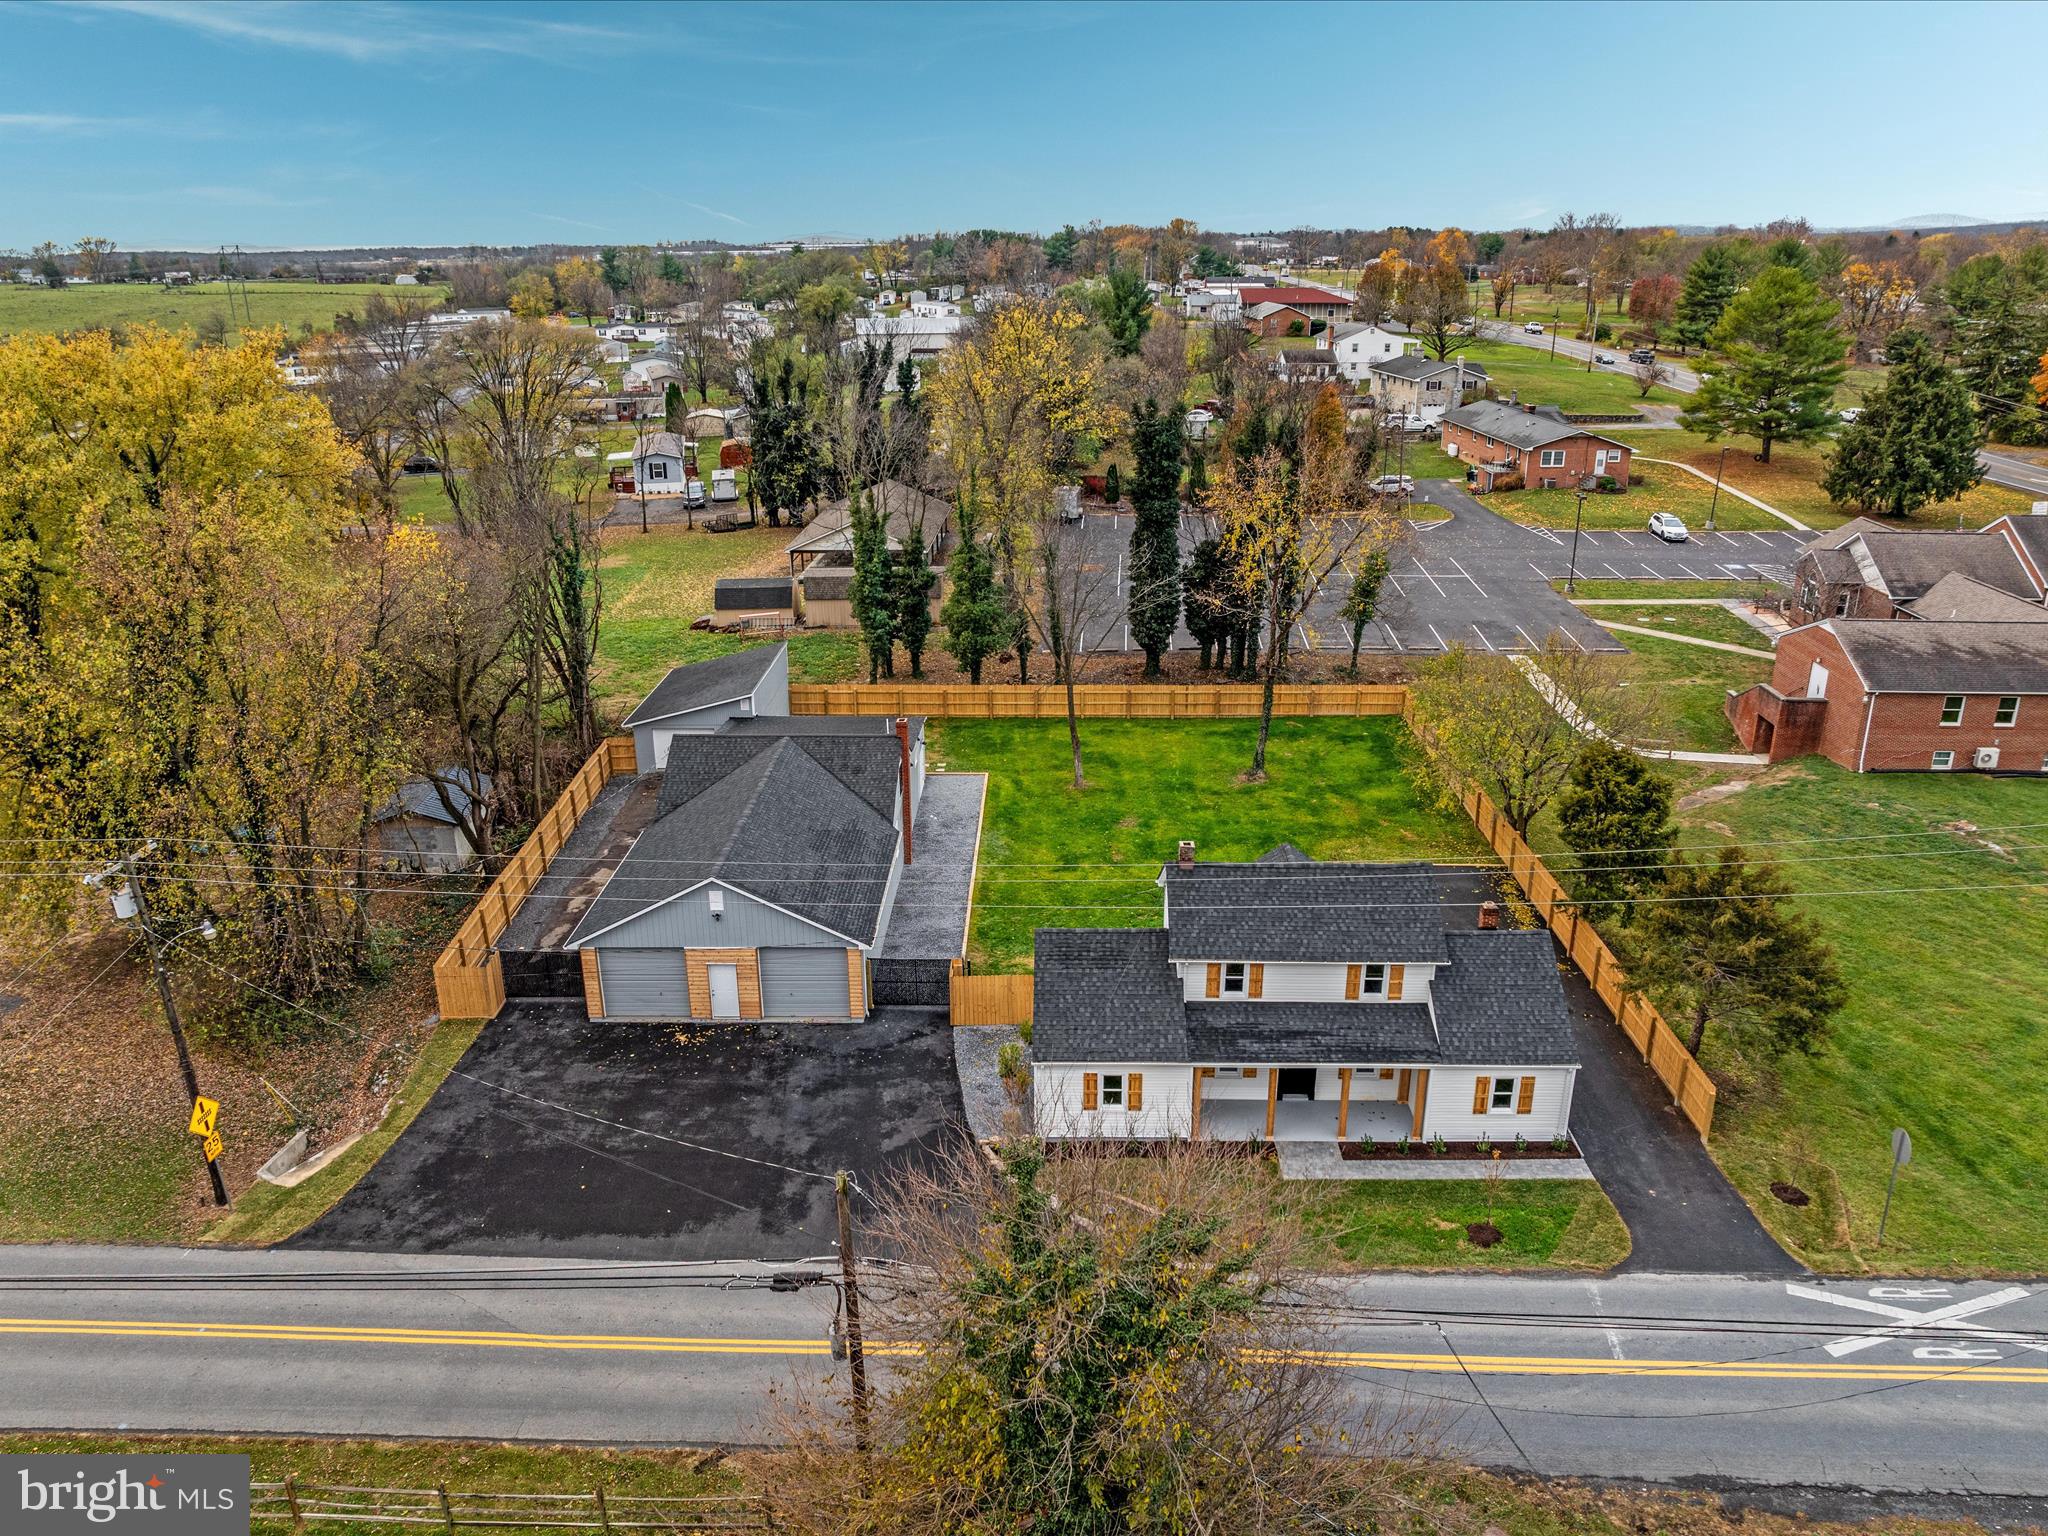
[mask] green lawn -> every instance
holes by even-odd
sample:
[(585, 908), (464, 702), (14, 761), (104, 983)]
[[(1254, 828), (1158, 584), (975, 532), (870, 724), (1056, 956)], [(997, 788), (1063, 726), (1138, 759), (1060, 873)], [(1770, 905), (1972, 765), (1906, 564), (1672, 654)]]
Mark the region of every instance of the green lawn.
[[(1727, 493), (1715, 500), (1713, 485), (1672, 466), (1648, 463), (1637, 457), (1632, 464), (1644, 482), (1623, 493), (1587, 495), (1584, 505), (1584, 528), (1642, 530), (1654, 512), (1673, 512), (1693, 530), (1704, 529), (1711, 505), (1717, 529), (1784, 529), (1785, 523)], [(1568, 490), (1525, 490), (1493, 493), (1485, 499), (1490, 509), (1517, 522), (1569, 530), (1577, 516), (1576, 493)], [(1671, 434), (1636, 433), (1630, 441), (1645, 452), (1644, 440)]]
[[(1747, 844), (1802, 840), (1776, 849), (1791, 889), (1815, 894), (1800, 904), (1822, 922), (1851, 989), (1831, 1047), (1817, 1059), (1790, 1059), (1773, 1072), (1736, 1062), (1722, 1040), (1710, 1034), (1703, 1058), (1723, 1089), (1710, 1146), (1767, 1225), (1806, 1262), (1828, 1271), (2048, 1273), (2048, 1124), (2037, 1085), (2048, 1079), (2048, 969), (2040, 964), (2041, 936), (2048, 931), (2048, 856), (2036, 827), (2048, 822), (2048, 781), (1939, 774), (1854, 775), (1822, 759), (1808, 757), (1690, 815), (1687, 841), (1712, 843), (1723, 826)], [(1884, 1249), (1874, 1247), (1894, 1126), (1908, 1128), (1915, 1142), (1914, 1162), (1901, 1174)], [(1808, 1191), (1813, 1203), (1797, 1209), (1769, 1193), (1774, 1180)], [(1980, 833), (1948, 830), (1959, 822), (1974, 823)]]
[[(1776, 590), (1770, 584), (1756, 581), (1674, 579), (1667, 581), (1629, 580), (1580, 576), (1574, 595), (1581, 598), (1621, 598), (1658, 603), (1680, 598), (1766, 597)], [(1550, 584), (1561, 593), (1565, 591), (1565, 581), (1561, 577)]]
[[(1725, 438), (1711, 444), (1703, 435), (1681, 429), (1638, 430), (1607, 428), (1642, 454), (1689, 463), (1711, 476), (1717, 472), (1725, 445), (1725, 483), (1746, 491), (1815, 528), (1836, 527), (1856, 514), (1854, 508), (1838, 508), (1829, 501), (1819, 484), (1831, 449), (1827, 444), (1774, 445), (1770, 465), (1755, 461), (1756, 442), (1746, 438)], [(2033, 499), (2026, 493), (1992, 485), (1980, 485), (1955, 501), (1926, 507), (1899, 526), (1929, 528), (1953, 528), (1960, 512), (1965, 526), (1980, 526), (2003, 514), (2027, 514)], [(1729, 498), (1723, 496), (1720, 509), (1727, 512)], [(1761, 526), (1779, 526), (1771, 519)]]
[(1660, 385), (1643, 398), (1633, 380), (1622, 374), (1600, 370), (1587, 371), (1583, 361), (1549, 354), (1511, 342), (1468, 339), (1453, 349), (1453, 353), (1485, 367), (1497, 395), (1503, 400), (1516, 391), (1523, 403), (1556, 405), (1567, 411), (1598, 413), (1640, 413), (1643, 403), (1681, 404), (1687, 397)]
[(324, 331), (343, 310), (360, 311), (370, 294), (442, 300), (446, 291), (436, 287), (401, 287), (372, 283), (322, 284), (312, 282), (264, 280), (246, 284), (249, 318), (245, 318), (242, 285), (209, 284), (178, 288), (120, 283), (50, 290), (13, 284), (0, 285), (0, 334), (58, 332), (152, 321), (169, 329), (196, 328), (210, 316), (219, 316), (233, 337), (241, 328), (280, 326), (295, 338), (306, 322)]
[[(1626, 1227), (1598, 1184), (1589, 1180), (1502, 1180), (1489, 1199), (1486, 1180), (1416, 1181), (1369, 1180), (1284, 1182), (1274, 1179), (1275, 1200), (1298, 1205), (1320, 1261), (1336, 1272), (1379, 1269), (1610, 1269), (1627, 1257), (1631, 1244)], [(1479, 1248), (1467, 1238), (1467, 1225), (1491, 1219), (1503, 1238), (1491, 1248)]]
[(1768, 651), (1771, 647), (1771, 640), (1735, 614), (1717, 606), (1677, 605), (1659, 605), (1653, 600), (1634, 607), (1602, 605), (1584, 610), (1585, 616), (1599, 623), (1616, 622), (1653, 628), (1670, 633)]
[[(1396, 455), (1390, 457), (1384, 453), (1375, 458), (1375, 473), (1405, 473), (1416, 479), (1451, 479), (1463, 482), (1464, 466), (1445, 452), (1439, 443), (1411, 438)], [(1441, 511), (1430, 510), (1430, 516), (1441, 516)]]
[(993, 972), (1029, 969), (1035, 926), (1157, 926), (1161, 914), (1156, 872), (1184, 837), (1193, 839), (1203, 859), (1252, 859), (1285, 840), (1320, 858), (1487, 858), (1487, 851), (1461, 813), (1439, 807), (1411, 775), (1405, 728), (1395, 718), (1274, 720), (1266, 783), (1245, 784), (1257, 721), (1082, 721), (1081, 732), (1088, 789), (1074, 792), (1064, 720), (935, 722), (932, 760), (958, 770), (990, 773), (970, 942), (974, 962)]
[(447, 524), (453, 522), (454, 512), (438, 474), (410, 474), (401, 476), (396, 483), (396, 505), (400, 516), (430, 524)]
[(1729, 752), (1742, 750), (1723, 712), (1726, 692), (1769, 679), (1772, 661), (1627, 633), (1615, 635), (1631, 652), (1631, 687), (1652, 689), (1656, 697), (1644, 744), (1683, 750)]
[[(796, 533), (788, 528), (766, 526), (719, 534), (662, 525), (643, 535), (633, 528), (609, 531), (600, 565), (604, 587), (604, 612), (600, 630), (598, 684), (601, 707), (615, 716), (628, 711), (673, 665), (715, 657), (763, 640), (691, 630), (692, 621), (712, 611), (713, 584), (720, 576), (787, 573), (784, 551)], [(792, 676), (801, 682), (853, 681), (861, 665), (858, 636), (821, 630), (790, 637)]]

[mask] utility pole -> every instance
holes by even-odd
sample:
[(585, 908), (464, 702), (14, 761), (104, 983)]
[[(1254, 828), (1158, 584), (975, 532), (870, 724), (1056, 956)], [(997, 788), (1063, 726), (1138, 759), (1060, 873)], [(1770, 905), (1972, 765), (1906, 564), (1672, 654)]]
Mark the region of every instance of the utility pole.
[[(173, 1041), (188, 1100), (197, 1101), (201, 1096), (195, 1068), (170, 986), (159, 939), (151, 923), (144, 882), (138, 869), (135, 856), (130, 854), (121, 861), (120, 868), (135, 901), (137, 924), (149, 946), (155, 983)], [(207, 1159), (205, 1163), (211, 1184), (214, 1204), (224, 1207), (230, 1203), (217, 1160)]]
[(1568, 594), (1575, 594), (1577, 556), (1578, 555), (1584, 503), (1586, 499), (1586, 493), (1582, 489), (1577, 493), (1574, 532), (1567, 587)]
[(1713, 495), (1706, 524), (1706, 531), (1713, 531), (1715, 527), (1715, 519), (1728, 445), (1724, 445), (1720, 451)]
[(856, 1447), (864, 1456), (869, 1450), (869, 1417), (863, 1338), (860, 1318), (856, 1258), (854, 1249), (849, 1192), (851, 1177), (846, 1169), (837, 1170), (834, 1178), (843, 1294), (846, 1321), (845, 1336), (851, 1376)]

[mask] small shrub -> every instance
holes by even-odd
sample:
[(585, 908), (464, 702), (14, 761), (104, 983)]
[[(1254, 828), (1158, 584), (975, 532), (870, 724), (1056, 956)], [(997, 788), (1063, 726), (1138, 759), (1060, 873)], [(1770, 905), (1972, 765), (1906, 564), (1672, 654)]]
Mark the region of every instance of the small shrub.
[(1559, 1153), (1569, 1152), (1570, 1142), (1568, 1134), (1560, 1132), (1552, 1136), (1550, 1144), (1553, 1151)]
[(1021, 1039), (1024, 1044), (1029, 1045), (1032, 1040), (1032, 1022), (1027, 1019), (1018, 1026)]
[(1476, 1149), (1479, 1154), (1484, 1155), (1490, 1154), (1494, 1148), (1490, 1136), (1482, 1133), (1476, 1142)]
[(1447, 1140), (1439, 1133), (1432, 1137), (1430, 1145), (1430, 1151), (1432, 1155), (1442, 1155), (1448, 1150)]
[(1603, 493), (1611, 494), (1616, 492), (1620, 487), (1616, 477), (1609, 475), (1602, 475), (1597, 482), (1597, 489)]
[(1596, 328), (1594, 339), (1599, 342), (1606, 342), (1612, 338), (1612, 327), (1603, 321)]
[(1526, 1135), (1518, 1133), (1515, 1139), (1515, 1150), (1519, 1153), (1525, 1153), (1528, 1149), (1528, 1143)]
[(1104, 478), (1104, 500), (1113, 507), (1120, 504), (1122, 497), (1121, 479), (1119, 466), (1113, 462), (1107, 468)]
[(1397, 1138), (1395, 1145), (1397, 1153), (1404, 1156), (1408, 1155), (1412, 1149), (1411, 1139), (1409, 1135), (1404, 1134)]
[(1494, 490), (1503, 492), (1518, 491), (1525, 489), (1525, 481), (1520, 475), (1511, 475), (1494, 481)]
[(1005, 1080), (1019, 1081), (1024, 1076), (1024, 1057), (1022, 1045), (1016, 1042), (1007, 1042), (1000, 1046), (997, 1057), (998, 1072)]
[(1628, 483), (1633, 487), (1641, 486), (1644, 482), (1644, 477), (1640, 472), (1632, 470), (1628, 478)]
[(1297, 320), (1289, 323), (1286, 334), (1291, 337), (1298, 337), (1307, 333), (1303, 321)]
[(1361, 1151), (1369, 1154), (1375, 1150), (1377, 1145), (1374, 1137), (1369, 1132), (1362, 1135), (1358, 1140), (1358, 1145)]

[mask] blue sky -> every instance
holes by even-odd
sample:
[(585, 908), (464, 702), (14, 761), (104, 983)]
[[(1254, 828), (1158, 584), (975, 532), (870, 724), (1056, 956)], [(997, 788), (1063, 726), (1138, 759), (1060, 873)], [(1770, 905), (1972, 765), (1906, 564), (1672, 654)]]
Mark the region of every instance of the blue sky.
[(1562, 210), (1614, 212), (1630, 223), (1741, 223), (1800, 213), (1820, 225), (1882, 223), (1925, 214), (2048, 218), (2048, 119), (2039, 110), (2048, 5), (1172, 5), (432, 4), (144, 0), (31, 4), (0, 0), (0, 247), (106, 233), (126, 247), (753, 240), (801, 236), (1195, 218), (1207, 227), (1548, 224)]

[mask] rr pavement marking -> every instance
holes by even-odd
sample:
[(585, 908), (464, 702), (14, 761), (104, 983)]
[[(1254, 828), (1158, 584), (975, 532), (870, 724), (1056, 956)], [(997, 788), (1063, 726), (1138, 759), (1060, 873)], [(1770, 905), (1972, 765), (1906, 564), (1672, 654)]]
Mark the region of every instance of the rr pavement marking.
[[(504, 1331), (135, 1320), (0, 1318), (0, 1335), (171, 1339), (196, 1343), (267, 1342), (306, 1345), (360, 1344), (423, 1348), (457, 1347), (563, 1351), (674, 1353), (829, 1358), (830, 1344), (822, 1338), (723, 1338), (651, 1335), (543, 1334)], [(1958, 1369), (1957, 1365), (1739, 1359), (1630, 1361), (1588, 1356), (1443, 1354), (1436, 1352), (1305, 1350), (1296, 1358), (1332, 1369), (1545, 1376), (1686, 1377), (1807, 1381), (1877, 1381), (2048, 1386), (2048, 1368), (1999, 1365)], [(921, 1352), (914, 1342), (869, 1339), (869, 1354), (904, 1357)]]
[[(1835, 1340), (1823, 1346), (1827, 1353), (1839, 1357), (1872, 1347), (1890, 1338), (1902, 1338), (1917, 1330), (1948, 1325), (1978, 1333), (1994, 1332), (1964, 1319), (2021, 1300), (2032, 1294), (2023, 1287), (2013, 1286), (1923, 1313), (1884, 1302), (1787, 1282), (1787, 1294), (1891, 1318), (1904, 1326)], [(2024, 1347), (2048, 1353), (2048, 1346), (2012, 1339)]]

